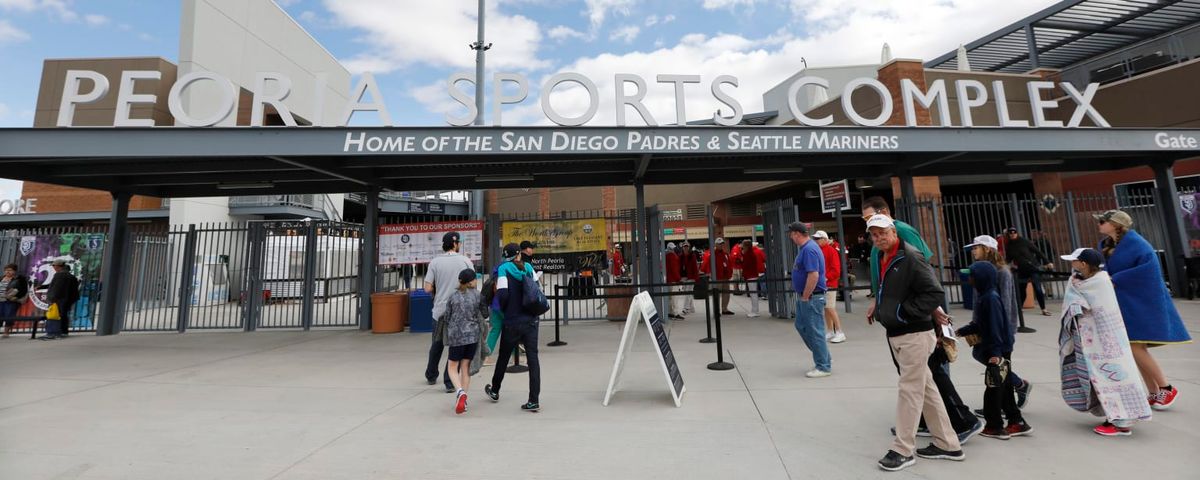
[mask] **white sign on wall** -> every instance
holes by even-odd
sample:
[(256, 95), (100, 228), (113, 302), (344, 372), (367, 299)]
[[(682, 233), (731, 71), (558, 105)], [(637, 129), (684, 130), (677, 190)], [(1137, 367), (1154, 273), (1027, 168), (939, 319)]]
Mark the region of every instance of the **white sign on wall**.
[(24, 199), (18, 198), (16, 199), (0, 199), (0, 215), (19, 214), (31, 214), (36, 213), (36, 208), (37, 198)]
[(379, 229), (379, 265), (428, 264), (432, 258), (443, 253), (442, 244), (443, 236), (449, 232), (459, 232), (462, 242), (459, 252), (473, 262), (482, 262), (484, 221), (462, 221), (460, 222), (442, 222), (382, 225)]

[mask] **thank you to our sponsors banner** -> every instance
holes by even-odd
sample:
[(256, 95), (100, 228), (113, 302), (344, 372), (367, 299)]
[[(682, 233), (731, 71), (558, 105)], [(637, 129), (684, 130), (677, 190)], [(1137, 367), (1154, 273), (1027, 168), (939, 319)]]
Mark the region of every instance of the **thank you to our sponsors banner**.
[(536, 221), (507, 221), (502, 226), (502, 243), (519, 243), (527, 240), (537, 244), (533, 264), (536, 269), (549, 272), (574, 271), (585, 268), (602, 269), (606, 264), (607, 229), (605, 218), (590, 218), (588, 219)]
[(443, 253), (442, 246), (443, 236), (449, 232), (456, 232), (460, 234), (462, 241), (460, 252), (473, 262), (482, 262), (482, 253), (484, 221), (461, 221), (459, 222), (441, 222), (398, 224), (387, 224), (379, 226), (379, 265), (428, 264), (432, 258)]

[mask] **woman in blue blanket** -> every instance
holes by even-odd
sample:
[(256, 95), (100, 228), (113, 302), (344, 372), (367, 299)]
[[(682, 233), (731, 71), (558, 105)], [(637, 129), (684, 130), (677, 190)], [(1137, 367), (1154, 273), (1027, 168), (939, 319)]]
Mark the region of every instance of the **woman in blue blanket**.
[(1149, 348), (1169, 344), (1190, 343), (1191, 339), (1165, 286), (1159, 260), (1152, 246), (1132, 228), (1133, 220), (1128, 214), (1119, 210), (1111, 210), (1094, 216), (1099, 223), (1099, 232), (1105, 236), (1099, 247), (1106, 260), (1105, 269), (1111, 277), (1130, 342), (1134, 358), (1148, 389), (1150, 406), (1156, 410), (1167, 410), (1177, 398), (1178, 390), (1169, 383), (1160, 366), (1149, 352)]

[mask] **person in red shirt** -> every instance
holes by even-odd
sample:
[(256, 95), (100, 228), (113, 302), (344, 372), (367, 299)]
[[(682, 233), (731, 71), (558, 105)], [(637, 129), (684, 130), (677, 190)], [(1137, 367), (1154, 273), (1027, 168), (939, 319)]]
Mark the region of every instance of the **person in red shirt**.
[[(664, 265), (666, 282), (672, 285), (669, 290), (676, 292), (680, 291), (682, 287), (681, 282), (682, 278), (681, 271), (680, 255), (676, 244), (672, 242), (667, 244), (666, 248)], [(682, 297), (673, 295), (669, 297), (669, 318), (676, 319), (683, 319), (682, 310)]]
[(619, 245), (613, 244), (611, 255), (611, 267), (610, 274), (615, 277), (619, 277), (624, 275), (625, 265), (623, 257)]
[(732, 279), (735, 283), (729, 286), (735, 294), (740, 295), (742, 294), (742, 289), (741, 282), (743, 279), (743, 274), (741, 266), (742, 258), (742, 243), (740, 242), (733, 244), (730, 251), (730, 258), (732, 270)]
[(746, 239), (740, 245), (740, 250), (741, 254), (735, 263), (735, 266), (740, 266), (742, 273), (742, 277), (746, 285), (747, 295), (751, 301), (751, 310), (746, 316), (754, 318), (759, 316), (758, 278), (762, 275), (760, 256), (758, 253), (762, 251), (753, 246), (751, 240)]
[[(682, 252), (680, 256), (682, 265), (683, 283), (684, 290), (688, 292), (693, 292), (695, 283), (699, 278), (699, 252), (692, 247), (686, 240), (682, 244)], [(695, 312), (693, 296), (682, 296), (683, 307), (682, 314), (685, 316)]]
[(832, 343), (843, 343), (847, 338), (841, 328), (840, 319), (836, 309), (837, 303), (837, 290), (839, 286), (841, 271), (841, 263), (837, 245), (825, 231), (817, 231), (812, 237), (819, 244), (825, 260), (826, 270), (826, 302), (824, 312), (826, 327), (826, 339)]
[[(701, 267), (701, 271), (706, 274), (710, 274), (712, 266), (711, 260), (715, 254), (716, 268), (715, 275), (712, 275), (716, 281), (727, 281), (731, 279), (733, 275), (732, 266), (730, 262), (729, 256), (724, 250), (726, 241), (722, 238), (717, 238), (713, 249), (705, 253)], [(722, 310), (722, 315), (733, 315), (733, 312), (729, 310), (730, 294), (727, 286), (723, 286), (724, 291), (721, 296), (721, 301), (719, 306)]]

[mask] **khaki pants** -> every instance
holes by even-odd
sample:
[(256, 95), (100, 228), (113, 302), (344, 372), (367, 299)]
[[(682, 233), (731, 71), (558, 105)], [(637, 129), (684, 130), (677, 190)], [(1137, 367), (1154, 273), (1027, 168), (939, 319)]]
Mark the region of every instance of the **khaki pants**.
[(933, 330), (888, 338), (889, 344), (900, 371), (896, 416), (896, 436), (892, 449), (903, 456), (913, 456), (915, 448), (915, 435), (922, 414), (934, 439), (933, 443), (945, 451), (959, 451), (961, 447), (927, 363), (937, 341)]

